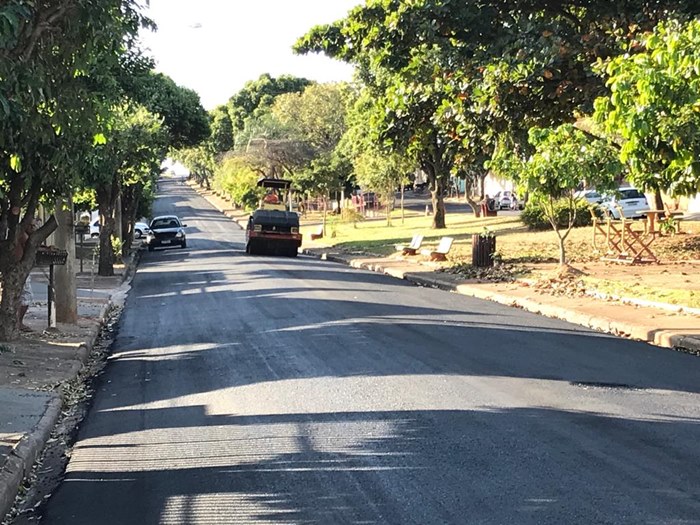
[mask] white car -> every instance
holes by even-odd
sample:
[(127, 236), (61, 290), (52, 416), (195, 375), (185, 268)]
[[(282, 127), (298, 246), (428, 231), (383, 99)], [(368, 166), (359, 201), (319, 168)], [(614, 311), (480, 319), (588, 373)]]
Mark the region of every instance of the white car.
[(99, 218), (94, 220), (90, 223), (90, 229), (89, 234), (91, 238), (99, 237), (100, 231), (100, 223)]
[(637, 189), (632, 187), (626, 187), (624, 188), (619, 188), (615, 194), (604, 199), (600, 206), (608, 210), (611, 216), (616, 219), (621, 219), (621, 213), (626, 218), (643, 218), (645, 212), (651, 209), (645, 195)]
[(499, 192), (493, 197), (496, 201), (497, 207), (502, 210), (507, 209), (518, 209), (518, 200), (514, 193), (510, 191), (502, 191), (504, 192)]
[(134, 238), (139, 239), (147, 235), (150, 231), (148, 224), (141, 222), (136, 222), (134, 226)]
[(584, 199), (590, 204), (594, 205), (599, 204), (604, 201), (604, 196), (599, 193), (593, 189), (585, 190), (580, 191), (575, 194), (575, 198), (580, 199)]
[[(137, 222), (134, 226), (134, 238), (139, 239), (147, 235), (150, 231), (148, 224), (141, 222)], [(99, 237), (100, 231), (100, 223), (99, 219), (95, 219), (90, 225), (90, 230), (89, 235), (94, 238)]]

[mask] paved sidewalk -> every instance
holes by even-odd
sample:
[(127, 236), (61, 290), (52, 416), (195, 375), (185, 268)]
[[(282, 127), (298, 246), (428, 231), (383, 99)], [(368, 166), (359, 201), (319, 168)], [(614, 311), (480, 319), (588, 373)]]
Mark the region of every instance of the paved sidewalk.
[(100, 328), (111, 306), (123, 302), (129, 287), (128, 282), (131, 272), (124, 267), (116, 267), (114, 277), (101, 277), (89, 274), (77, 276), (78, 308), (78, 325), (58, 324), (55, 330), (47, 330), (48, 319), (47, 296), (48, 269), (35, 268), (31, 275), (34, 300), (25, 317), (25, 322), (33, 332), (23, 333), (17, 341), (0, 345), (0, 516), (4, 516), (12, 507), (18, 488), (43, 449), (61, 413), (63, 403), (59, 389), (59, 384), (76, 378), (87, 359), (99, 333)]

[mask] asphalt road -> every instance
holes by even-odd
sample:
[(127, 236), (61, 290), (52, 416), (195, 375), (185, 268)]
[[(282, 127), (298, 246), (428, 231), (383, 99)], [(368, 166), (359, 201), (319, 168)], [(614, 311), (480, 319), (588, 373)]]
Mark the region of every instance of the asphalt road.
[(700, 360), (695, 357), (583, 330), (579, 327), (494, 304), (431, 289), (413, 287), (399, 280), (301, 256), (295, 259), (245, 256), (242, 232), (187, 187), (165, 182), (155, 210), (180, 215), (189, 226), (188, 247), (145, 253), (126, 305), (113, 355), (69, 463), (65, 480), (49, 501), (41, 524), (417, 523), (620, 524), (700, 523)]

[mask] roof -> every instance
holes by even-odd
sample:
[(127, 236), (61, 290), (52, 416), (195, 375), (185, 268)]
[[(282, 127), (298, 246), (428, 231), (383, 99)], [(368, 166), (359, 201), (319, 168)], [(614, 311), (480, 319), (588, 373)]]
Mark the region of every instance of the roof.
[(292, 183), (290, 180), (278, 179), (266, 178), (262, 177), (257, 182), (257, 187), (265, 187), (282, 189), (286, 189), (290, 187)]

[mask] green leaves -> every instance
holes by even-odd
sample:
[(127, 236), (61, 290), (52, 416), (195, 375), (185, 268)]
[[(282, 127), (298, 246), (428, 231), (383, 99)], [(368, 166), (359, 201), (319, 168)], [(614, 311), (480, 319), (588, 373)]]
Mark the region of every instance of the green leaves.
[(644, 42), (645, 51), (635, 56), (622, 55), (611, 60), (605, 69), (612, 95), (609, 100), (596, 102), (595, 119), (604, 125), (606, 132), (615, 140), (621, 141), (620, 158), (630, 166), (632, 181), (641, 188), (667, 191), (676, 195), (692, 195), (700, 190), (696, 159), (700, 156), (700, 27), (698, 19), (683, 25), (674, 19), (660, 24)]
[(22, 164), (20, 156), (14, 154), (10, 156), (10, 168), (16, 172), (18, 173), (22, 171)]

